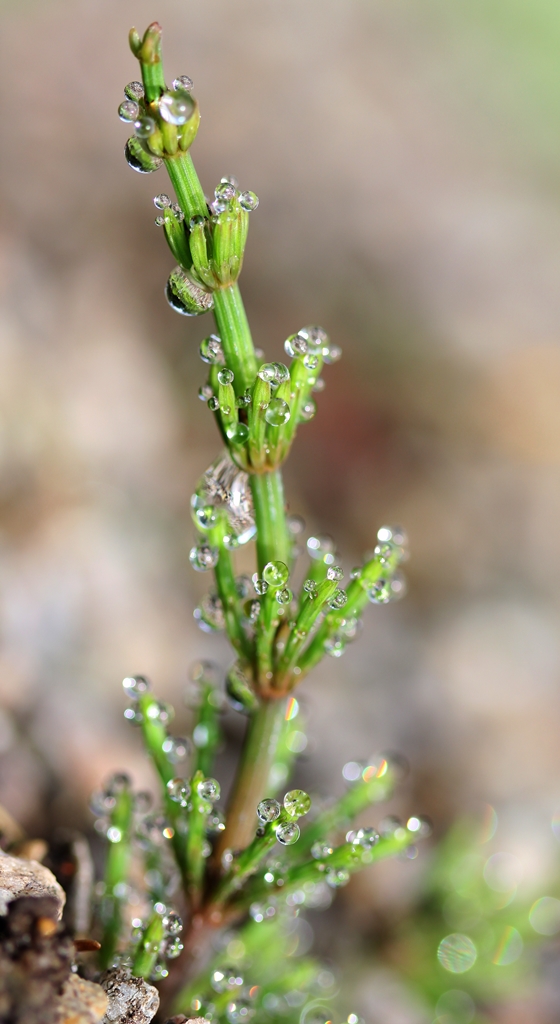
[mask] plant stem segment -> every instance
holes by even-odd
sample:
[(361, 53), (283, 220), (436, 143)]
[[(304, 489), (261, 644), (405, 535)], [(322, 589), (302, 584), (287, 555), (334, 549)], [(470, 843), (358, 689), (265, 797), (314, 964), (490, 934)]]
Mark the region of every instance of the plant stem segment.
[(214, 313), (220, 336), (227, 366), (235, 373), (234, 388), (236, 395), (240, 395), (254, 382), (257, 371), (257, 363), (248, 322), (238, 285), (234, 284), (226, 288), (217, 289), (214, 293)]
[(245, 848), (253, 837), (257, 823), (256, 810), (266, 788), (271, 764), (273, 762), (285, 714), (286, 701), (282, 699), (262, 701), (249, 723), (228, 812), (226, 830), (221, 835), (217, 851), (220, 858), (226, 848), (235, 850)]
[(167, 170), (173, 186), (180, 206), (188, 220), (195, 216), (208, 217), (208, 211), (205, 197), (189, 151), (169, 158), (165, 162)]
[(291, 554), (290, 540), (286, 522), (283, 485), (281, 471), (277, 469), (268, 473), (252, 475), (250, 479), (257, 529), (257, 547), (258, 565), (260, 574), (266, 562), (279, 560), (289, 565)]

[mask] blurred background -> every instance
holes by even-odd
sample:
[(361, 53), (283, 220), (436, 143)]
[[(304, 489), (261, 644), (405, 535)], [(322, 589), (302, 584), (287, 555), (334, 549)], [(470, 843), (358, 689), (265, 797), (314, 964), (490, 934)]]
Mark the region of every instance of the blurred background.
[[(283, 359), (283, 339), (307, 323), (320, 323), (343, 349), (343, 361), (328, 369), (316, 419), (302, 428), (285, 476), (291, 512), (304, 515), (310, 529), (335, 536), (346, 571), (370, 548), (381, 523), (402, 522), (410, 534), (409, 595), (402, 605), (370, 609), (363, 636), (341, 662), (330, 661), (305, 684), (303, 702), (310, 723), (300, 782), (323, 793), (342, 791), (341, 765), (384, 747), (406, 754), (412, 770), (393, 809), (429, 813), (440, 835), (456, 817), (491, 803), (500, 820), (500, 846), (518, 858), (527, 886), (539, 886), (558, 873), (558, 847), (549, 824), (560, 800), (560, 645), (558, 635), (560, 548), (560, 81), (560, 7), (552, 0), (390, 0), (118, 0), (4, 0), (0, 9), (0, 78), (5, 120), (0, 170), (0, 802), (34, 834), (48, 835), (62, 822), (90, 829), (87, 795), (112, 769), (127, 765), (141, 785), (151, 783), (137, 734), (123, 720), (122, 676), (144, 672), (179, 711), (190, 662), (203, 655), (228, 664), (227, 644), (199, 632), (191, 614), (207, 583), (190, 570), (190, 494), (219, 447), (210, 414), (195, 395), (204, 375), (197, 344), (211, 329), (209, 318), (186, 321), (168, 307), (162, 291), (173, 261), (154, 219), (153, 194), (167, 188), (165, 176), (134, 176), (122, 157), (128, 129), (116, 118), (124, 84), (139, 75), (127, 45), (128, 28), (163, 23), (167, 77), (192, 76), (203, 119), (192, 154), (207, 193), (228, 173), (259, 195), (241, 285), (257, 342), (271, 359)], [(424, 853), (413, 863), (388, 865), (357, 878), (344, 892), (331, 954), (354, 971), (357, 1004), (374, 1024), (414, 1024), (425, 1020), (386, 968), (374, 967), (366, 943), (377, 915), (405, 914), (423, 872)], [(552, 1020), (534, 998), (503, 1010), (503, 1022)]]

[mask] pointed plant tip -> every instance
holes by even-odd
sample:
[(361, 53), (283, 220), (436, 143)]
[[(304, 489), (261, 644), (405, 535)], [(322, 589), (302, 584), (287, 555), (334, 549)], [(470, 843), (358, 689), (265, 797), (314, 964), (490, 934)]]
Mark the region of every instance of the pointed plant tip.
[(139, 56), (143, 63), (150, 64), (155, 64), (161, 62), (161, 51), (162, 29), (158, 22), (153, 22), (147, 28), (143, 38), (140, 51)]
[(129, 42), (130, 48), (134, 56), (138, 58), (140, 49), (142, 44), (142, 41), (138, 32), (135, 27), (132, 27), (129, 32)]

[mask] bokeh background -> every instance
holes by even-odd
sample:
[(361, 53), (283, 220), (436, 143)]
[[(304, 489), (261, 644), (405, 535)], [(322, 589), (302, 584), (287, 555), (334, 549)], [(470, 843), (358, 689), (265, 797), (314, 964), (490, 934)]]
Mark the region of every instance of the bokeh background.
[[(291, 511), (304, 515), (310, 530), (334, 534), (346, 569), (355, 564), (383, 522), (403, 522), (410, 533), (409, 596), (402, 605), (369, 609), (365, 633), (340, 662), (330, 661), (304, 686), (310, 741), (300, 780), (315, 791), (341, 791), (341, 764), (387, 746), (406, 754), (412, 769), (395, 809), (427, 811), (440, 834), (456, 816), (490, 802), (498, 811), (502, 847), (518, 856), (530, 885), (558, 870), (558, 851), (549, 823), (560, 800), (559, 590), (560, 520), (560, 7), (550, 0), (178, 0), (4, 0), (0, 9), (0, 76), (3, 116), (0, 176), (0, 801), (32, 833), (46, 835), (64, 821), (88, 828), (87, 794), (110, 770), (127, 764), (141, 784), (151, 780), (136, 734), (123, 720), (122, 676), (144, 672), (179, 709), (190, 662), (206, 655), (228, 665), (227, 646), (197, 631), (191, 614), (207, 583), (189, 568), (189, 494), (218, 449), (211, 416), (195, 396), (205, 372), (196, 352), (210, 322), (180, 318), (166, 304), (162, 290), (173, 261), (154, 222), (153, 194), (166, 188), (164, 176), (134, 176), (122, 158), (127, 131), (115, 115), (124, 84), (138, 75), (125, 35), (157, 18), (164, 25), (167, 75), (190, 74), (204, 115), (193, 155), (207, 192), (227, 173), (261, 197), (251, 227), (242, 285), (257, 344), (280, 360), (286, 335), (316, 321), (343, 347), (343, 361), (328, 369), (316, 419), (302, 428), (285, 476)], [(356, 1000), (374, 1024), (415, 1024), (425, 1019), (387, 971), (373, 966), (359, 944), (378, 914), (402, 914), (423, 870), (421, 858), (364, 875), (345, 890), (330, 953), (356, 971)], [(504, 1021), (544, 1019), (536, 1003), (504, 1012)]]

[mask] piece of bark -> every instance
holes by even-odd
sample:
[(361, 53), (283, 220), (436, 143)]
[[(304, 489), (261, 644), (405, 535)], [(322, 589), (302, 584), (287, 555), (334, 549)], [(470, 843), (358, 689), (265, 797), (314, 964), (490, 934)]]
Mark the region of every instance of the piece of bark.
[(46, 897), (53, 899), (57, 904), (56, 918), (61, 919), (66, 894), (50, 870), (36, 861), (21, 859), (0, 851), (0, 914), (6, 915), (9, 903), (23, 897), (41, 898)]
[(104, 973), (99, 980), (108, 997), (108, 1007), (102, 1024), (149, 1024), (155, 1015), (159, 1007), (159, 993), (157, 989), (141, 978), (133, 977), (128, 969), (122, 968), (112, 968)]
[(81, 978), (75, 974), (71, 974), (65, 984), (56, 1006), (56, 1024), (100, 1024), (107, 1009), (108, 1003), (108, 998), (101, 986), (95, 983)]
[(59, 901), (53, 897), (23, 897), (9, 903), (7, 913), (0, 918), (0, 1020), (5, 1024), (57, 1024), (57, 1004), (65, 982), (70, 975), (74, 952), (74, 943), (64, 926), (58, 923)]

